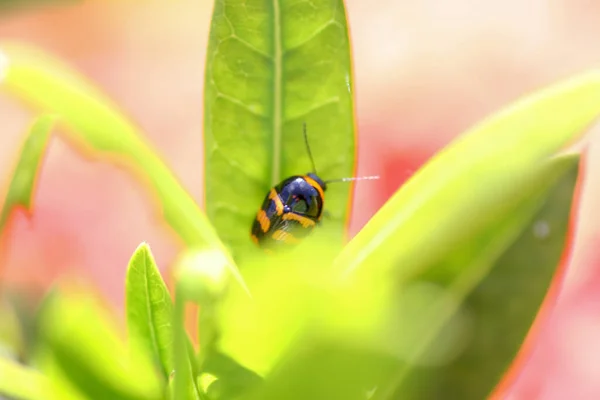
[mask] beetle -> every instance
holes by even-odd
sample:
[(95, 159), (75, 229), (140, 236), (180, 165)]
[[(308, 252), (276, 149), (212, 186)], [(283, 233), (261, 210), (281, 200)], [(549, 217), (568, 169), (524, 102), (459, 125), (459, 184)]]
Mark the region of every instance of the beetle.
[(285, 179), (271, 189), (267, 194), (253, 222), (250, 235), (253, 242), (263, 249), (270, 250), (296, 244), (311, 233), (314, 228), (320, 223), (323, 215), (324, 200), (328, 182), (343, 182), (367, 179), (378, 179), (378, 176), (356, 177), (336, 179), (324, 181), (317, 175), (314, 160), (311, 153), (305, 124), (303, 124), (303, 131), (306, 149), (314, 171), (301, 175), (295, 175)]

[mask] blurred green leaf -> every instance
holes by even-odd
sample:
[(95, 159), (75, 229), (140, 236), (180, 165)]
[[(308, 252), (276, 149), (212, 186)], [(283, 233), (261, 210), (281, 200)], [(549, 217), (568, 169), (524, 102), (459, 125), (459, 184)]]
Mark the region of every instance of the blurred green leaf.
[(379, 357), (342, 342), (322, 340), (316, 335), (310, 337), (308, 341), (289, 351), (280, 363), (268, 377), (265, 384), (255, 390), (240, 398), (244, 400), (302, 400), (306, 399), (317, 400), (367, 400), (372, 388), (372, 383), (378, 379), (390, 362), (384, 357)]
[(3, 295), (0, 299), (0, 357), (8, 357), (17, 359), (21, 358), (24, 354), (25, 339), (24, 334), (19, 317), (15, 308)]
[[(348, 280), (342, 283), (314, 258), (257, 263), (257, 268), (268, 269), (266, 274), (248, 272), (248, 282), (255, 295), (252, 304), (242, 302), (243, 298), (229, 298), (221, 313), (224, 331), (220, 345), (227, 354), (265, 376), (265, 383), (253, 382), (245, 386), (243, 399), (366, 399), (366, 393), (372, 393), (375, 399), (422, 399), (439, 398), (480, 399), (489, 394), (513, 359), (530, 327), (550, 283), (564, 247), (573, 189), (577, 176), (577, 157), (564, 157), (549, 162), (539, 173), (533, 187), (513, 201), (511, 211), (500, 215), (484, 234), (454, 249), (446, 259), (404, 285), (400, 290), (390, 290), (390, 283), (383, 279)], [(309, 253), (319, 255), (319, 248), (311, 247)], [(551, 231), (540, 231), (540, 222)]]
[(175, 274), (178, 284), (177, 289), (181, 299), (194, 302), (199, 306), (198, 331), (200, 350), (197, 359), (200, 382), (198, 385), (205, 385), (206, 374), (212, 375), (218, 382), (210, 384), (210, 399), (229, 399), (238, 394), (250, 384), (259, 379), (257, 375), (242, 367), (233, 360), (215, 350), (215, 346), (219, 333), (218, 319), (216, 313), (216, 308), (227, 292), (230, 274), (226, 267), (226, 261), (219, 252), (207, 251), (191, 251), (183, 254), (176, 266)]
[[(518, 102), (484, 122), (441, 152), (400, 189), (344, 250), (336, 261), (336, 270), (348, 279), (358, 281), (378, 275), (404, 297), (400, 315), (404, 328), (400, 339), (388, 341), (406, 359), (395, 377), (395, 384), (382, 385), (374, 399), (435, 397), (452, 393), (461, 398), (480, 398), (490, 392), (517, 352), (534, 318), (558, 262), (557, 253), (564, 243), (564, 232), (557, 225), (557, 248), (546, 253), (531, 253), (537, 257), (526, 261), (537, 268), (539, 286), (524, 294), (518, 290), (531, 279), (526, 266), (519, 270), (497, 262), (529, 224), (542, 205), (556, 179), (573, 165), (567, 161), (551, 159), (555, 154), (580, 137), (600, 113), (600, 73), (590, 73), (550, 87)], [(520, 299), (522, 311), (513, 313), (498, 307), (511, 294)], [(495, 302), (477, 292), (480, 285), (489, 290), (497, 284), (498, 298)], [(499, 350), (473, 361), (473, 353), (491, 349)], [(492, 331), (480, 328), (481, 320), (494, 327), (501, 325), (506, 329)], [(461, 355), (454, 370), (440, 368)], [(499, 280), (510, 281), (514, 286), (502, 286)], [(475, 340), (469, 335), (481, 335)]]
[[(7, 395), (14, 399), (27, 400), (46, 400), (51, 399), (58, 400), (59, 398), (59, 392), (55, 391), (50, 381), (43, 375), (39, 372), (10, 360), (0, 357), (0, 395)], [(60, 396), (64, 396), (64, 393), (60, 393)], [(67, 397), (61, 397), (66, 400)]]
[[(267, 377), (278, 364), (286, 362), (282, 359), (287, 352), (294, 354), (296, 349), (311, 349), (315, 337), (332, 343), (349, 342), (353, 345), (366, 340), (379, 330), (387, 313), (386, 295), (380, 289), (382, 283), (368, 280), (359, 283), (339, 284), (337, 275), (333, 275), (324, 255), (328, 255), (327, 243), (308, 243), (300, 258), (294, 253), (279, 254), (267, 259), (258, 257), (244, 266), (245, 277), (253, 294), (252, 301), (245, 301), (243, 293), (232, 288), (218, 306), (215, 314), (220, 329), (216, 348), (219, 352), (234, 359), (243, 367), (262, 377)], [(241, 376), (233, 377), (224, 376), (233, 385), (238, 378), (240, 385), (253, 384), (257, 381)]]
[(261, 377), (251, 370), (243, 367), (237, 361), (213, 348), (207, 355), (204, 367), (204, 372), (210, 374), (216, 378), (208, 387), (207, 394), (211, 400), (230, 399), (234, 399), (239, 397), (243, 394), (249, 392), (264, 381)]
[[(207, 55), (205, 93), (205, 161), (206, 209), (221, 238), (239, 254), (245, 246), (251, 245), (249, 234), (251, 224), (270, 187), (290, 176), (308, 173), (312, 168), (304, 143), (302, 124), (306, 121), (310, 144), (318, 173), (324, 179), (353, 176), (355, 148), (350, 47), (343, 0), (317, 0), (310, 2), (292, 2), (232, 1), (216, 0)], [(341, 242), (349, 209), (350, 184), (339, 184), (328, 190), (325, 203), (331, 218), (326, 221), (336, 235), (328, 238), (332, 246)]]
[(174, 357), (175, 369), (172, 385), (172, 398), (177, 400), (182, 399), (203, 400), (207, 397), (197, 388), (197, 383), (193, 371), (193, 365), (196, 360), (190, 359), (190, 350), (188, 338), (185, 329), (185, 298), (177, 287), (175, 297), (175, 302), (172, 323), (174, 341), (173, 339), (172, 349)]
[(36, 185), (39, 169), (49, 141), (52, 130), (56, 122), (56, 117), (49, 115), (43, 115), (35, 120), (30, 128), (20, 152), (5, 198), (2, 209), (0, 213), (0, 233), (2, 231), (9, 218), (12, 211), (17, 207), (22, 207), (29, 211), (31, 210), (33, 192)]
[(338, 269), (347, 274), (390, 274), (394, 280), (407, 279), (445, 257), (447, 252), (462, 241), (478, 236), (497, 215), (502, 215), (513, 199), (530, 186), (547, 159), (581, 136), (584, 131), (600, 114), (600, 72), (592, 72), (552, 86), (526, 97), (481, 123), (438, 154), (411, 178), (379, 211), (345, 248), (336, 261)]
[[(319, 249), (311, 247), (299, 261), (293, 258), (264, 261), (245, 267), (245, 277), (254, 295), (252, 304), (232, 292), (223, 305), (220, 349), (247, 367), (266, 377), (267, 384), (257, 392), (274, 399), (283, 394), (269, 385), (305, 388), (292, 391), (295, 398), (325, 398), (336, 391), (325, 382), (344, 382), (344, 373), (365, 390), (375, 389), (375, 399), (390, 399), (395, 392), (402, 398), (440, 397), (447, 393), (458, 393), (458, 398), (481, 398), (490, 392), (519, 349), (546, 292), (563, 248), (573, 184), (576, 178), (575, 158), (553, 158), (555, 154), (579, 136), (600, 112), (600, 76), (592, 74), (539, 93), (502, 112), (442, 152), (399, 191), (338, 258), (332, 270), (322, 263)], [(540, 250), (526, 240), (531, 225), (540, 221), (550, 224), (552, 245)], [(353, 368), (367, 363), (377, 373), (359, 380)], [(332, 353), (329, 361), (320, 362), (311, 352)], [(521, 309), (516, 312), (506, 296), (517, 298)], [(538, 281), (534, 289), (524, 289), (534, 275)], [(530, 259), (518, 256), (527, 250), (532, 250)], [(550, 204), (554, 214), (547, 214), (543, 204)], [(309, 377), (324, 374), (322, 381)], [(477, 351), (485, 354), (471, 361)], [(487, 326), (480, 327), (480, 316)], [(292, 374), (281, 371), (305, 371)]]
[(421, 306), (413, 307), (411, 318), (404, 321), (412, 327), (403, 331), (408, 346), (402, 353), (408, 361), (394, 373), (392, 389), (383, 389), (373, 399), (415, 399), (434, 398), (479, 399), (487, 397), (510, 365), (521, 346), (546, 295), (565, 248), (569, 218), (574, 190), (578, 175), (578, 157), (564, 157), (554, 161), (541, 173), (531, 189), (522, 194), (515, 204), (512, 212), (500, 215), (488, 231), (453, 249), (446, 258), (412, 279), (421, 284), (427, 283), (439, 289), (439, 295)]
[(145, 242), (136, 249), (129, 263), (126, 281), (126, 306), (128, 331), (131, 339), (139, 341), (149, 354), (153, 355), (160, 363), (166, 381), (174, 368), (172, 350), (173, 334), (172, 330), (173, 308), (172, 301), (167, 288), (156, 265), (149, 246)]
[(161, 380), (154, 369), (151, 360), (135, 346), (127, 347), (124, 340), (119, 337), (106, 312), (96, 300), (82, 290), (69, 290), (68, 292), (54, 293), (52, 297), (45, 305), (41, 316), (40, 329), (42, 340), (38, 358), (42, 372), (46, 372), (51, 380), (64, 381), (88, 398), (141, 400), (142, 399), (161, 399), (163, 390), (160, 384)]
[[(128, 169), (141, 181), (149, 186), (157, 197), (158, 204), (166, 221), (189, 247), (211, 247), (228, 254), (205, 215), (157, 154), (143, 138), (137, 128), (121, 114), (109, 99), (77, 73), (56, 59), (31, 47), (16, 43), (0, 43), (0, 88), (35, 108), (55, 112), (61, 116), (61, 125), (66, 128), (66, 137), (81, 151)], [(239, 283), (244, 285), (234, 263), (231, 259), (228, 266)]]

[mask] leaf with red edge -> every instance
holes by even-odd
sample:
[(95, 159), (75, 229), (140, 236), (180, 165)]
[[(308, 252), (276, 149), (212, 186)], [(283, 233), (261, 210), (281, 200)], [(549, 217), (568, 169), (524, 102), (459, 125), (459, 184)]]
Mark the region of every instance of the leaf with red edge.
[(34, 121), (31, 127), (23, 145), (8, 188), (0, 216), (0, 233), (4, 228), (5, 224), (8, 222), (10, 215), (15, 208), (21, 207), (28, 211), (32, 209), (32, 197), (37, 179), (40, 166), (48, 144), (52, 130), (56, 122), (56, 117), (52, 115), (43, 115)]
[(0, 81), (0, 89), (34, 108), (60, 115), (60, 133), (80, 152), (124, 168), (145, 185), (155, 197), (157, 207), (164, 219), (187, 246), (194, 248), (211, 248), (223, 252), (228, 257), (230, 270), (240, 284), (245, 286), (236, 266), (205, 215), (150, 144), (146, 142), (137, 127), (126, 118), (110, 99), (82, 76), (59, 60), (33, 47), (19, 43), (1, 43), (0, 48), (0, 72), (4, 75)]

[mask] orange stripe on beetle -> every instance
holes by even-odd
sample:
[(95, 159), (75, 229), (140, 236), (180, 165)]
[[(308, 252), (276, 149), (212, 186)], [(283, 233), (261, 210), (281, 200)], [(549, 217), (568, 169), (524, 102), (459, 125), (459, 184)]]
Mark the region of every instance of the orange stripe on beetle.
[(316, 225), (314, 221), (298, 214), (292, 213), (287, 213), (283, 215), (282, 219), (285, 220), (293, 220), (299, 222), (302, 226), (303, 228), (307, 228), (312, 227)]
[(318, 191), (319, 195), (323, 202), (324, 202), (324, 192), (320, 184), (318, 183), (313, 179), (309, 176), (306, 175), (302, 177), (307, 181), (305, 182), (307, 182)]
[(290, 244), (299, 242), (299, 240), (290, 233), (279, 229), (280, 230), (276, 230), (272, 235), (272, 238), (277, 241), (281, 241), (285, 243), (289, 243)]
[(270, 189), (269, 198), (275, 202), (277, 215), (282, 215), (284, 210), (284, 206), (282, 201), (281, 199), (274, 188)]
[(261, 227), (262, 231), (266, 233), (269, 230), (270, 226), (270, 221), (265, 211), (261, 209), (262, 210), (259, 210), (256, 217)]

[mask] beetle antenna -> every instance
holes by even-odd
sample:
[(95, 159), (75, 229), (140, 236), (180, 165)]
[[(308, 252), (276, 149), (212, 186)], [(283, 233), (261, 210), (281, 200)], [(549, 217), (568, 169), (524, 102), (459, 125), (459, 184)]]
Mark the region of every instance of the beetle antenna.
[(364, 180), (375, 180), (379, 179), (379, 176), (373, 176), (353, 177), (340, 178), (324, 181), (325, 185), (326, 184), (337, 182), (346, 182)]
[(303, 131), (307, 152), (312, 165), (313, 171), (312, 171), (315, 175), (317, 174), (314, 160), (311, 151), (309, 144), (307, 133), (307, 131), (306, 122), (303, 122)]

